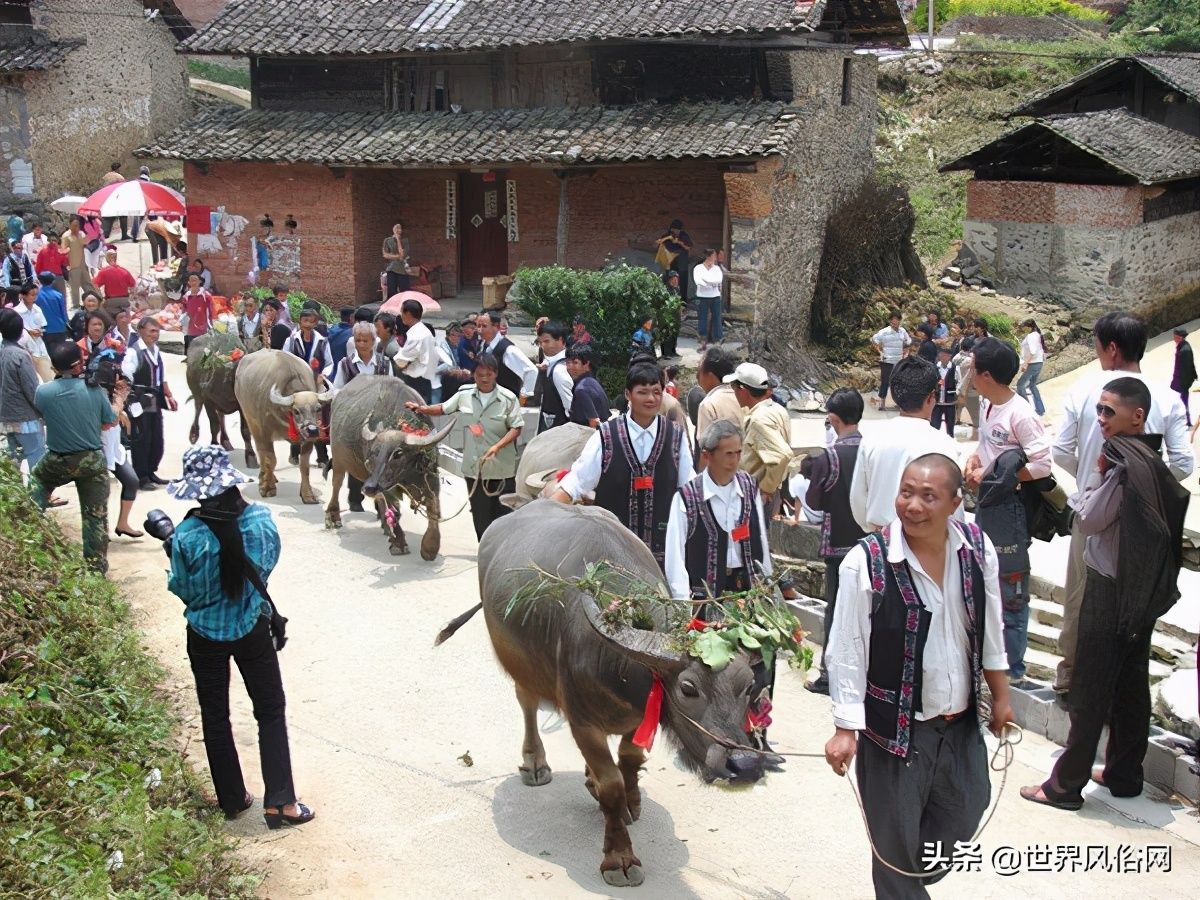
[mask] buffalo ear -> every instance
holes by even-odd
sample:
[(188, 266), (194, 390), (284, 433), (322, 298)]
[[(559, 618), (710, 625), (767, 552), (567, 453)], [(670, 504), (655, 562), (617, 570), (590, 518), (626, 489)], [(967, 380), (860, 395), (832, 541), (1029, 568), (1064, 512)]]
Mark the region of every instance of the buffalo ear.
[(665, 673), (678, 673), (686, 667), (688, 661), (680, 652), (672, 647), (668, 636), (663, 633), (638, 629), (623, 625), (612, 625), (603, 621), (596, 601), (590, 594), (580, 591), (573, 591), (583, 606), (589, 622), (597, 632), (624, 655), (653, 670)]

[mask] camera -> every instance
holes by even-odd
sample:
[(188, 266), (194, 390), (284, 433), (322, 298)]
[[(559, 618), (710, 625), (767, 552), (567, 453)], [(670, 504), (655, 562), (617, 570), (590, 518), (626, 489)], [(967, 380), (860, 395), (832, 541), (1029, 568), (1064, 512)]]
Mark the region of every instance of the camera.
[(85, 383), (90, 387), (95, 387), (103, 389), (110, 394), (115, 389), (118, 378), (121, 374), (121, 360), (117, 353), (111, 348), (106, 348), (101, 351), (90, 356), (85, 366), (83, 375)]
[(159, 540), (163, 543), (164, 551), (169, 558), (172, 551), (172, 540), (175, 530), (175, 526), (170, 516), (160, 509), (155, 508), (149, 511), (143, 524), (144, 531), (152, 537)]

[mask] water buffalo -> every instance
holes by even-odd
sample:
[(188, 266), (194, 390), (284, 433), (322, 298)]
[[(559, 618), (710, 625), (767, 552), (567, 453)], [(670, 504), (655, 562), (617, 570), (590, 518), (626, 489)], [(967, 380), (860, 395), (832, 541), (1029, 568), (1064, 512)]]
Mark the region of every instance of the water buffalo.
[(524, 448), (519, 461), (515, 479), (516, 493), (503, 495), (500, 502), (513, 509), (518, 509), (539, 496), (548, 496), (558, 485), (553, 476), (557, 471), (570, 468), (579, 455), (587, 441), (594, 432), (593, 428), (573, 423), (568, 423), (536, 435)]
[[(208, 415), (212, 443), (219, 443), (228, 451), (233, 449), (225, 428), (224, 417), (240, 411), (234, 392), (235, 371), (241, 360), (235, 361), (231, 366), (209, 367), (202, 366), (200, 362), (209, 346), (215, 343), (213, 336), (205, 334), (198, 337), (191, 343), (187, 355), (186, 379), (196, 412), (189, 433), (189, 442), (195, 444), (199, 438), (201, 410)], [(241, 432), (246, 448), (246, 466), (257, 467), (257, 459), (251, 446), (251, 436), (245, 417), (241, 417)]]
[(440, 548), (440, 490), (436, 446), (453, 428), (453, 419), (435, 432), (429, 419), (405, 408), (405, 402), (423, 403), (419, 393), (394, 376), (359, 375), (337, 394), (332, 404), (330, 429), (333, 478), (331, 499), (326, 509), (326, 528), (341, 528), (339, 497), (343, 478), (347, 473), (362, 481), (364, 495), (373, 498), (384, 532), (388, 535), (390, 552), (395, 556), (409, 553), (400, 518), (400, 498), (407, 494), (414, 508), (424, 508), (428, 522), (419, 553), (428, 562), (435, 558)]
[(288, 413), (292, 414), (302, 441), (300, 458), (301, 500), (309, 505), (320, 501), (309, 479), (309, 460), (313, 440), (318, 437), (322, 407), (332, 399), (331, 393), (318, 391), (312, 370), (303, 360), (293, 354), (272, 350), (260, 350), (246, 356), (239, 362), (234, 379), (234, 394), (251, 437), (247, 444), (247, 465), (255, 447), (260, 455), (259, 489), (262, 497), (275, 496), (277, 485), (274, 441), (288, 439)]
[[(525, 727), (520, 774), (525, 785), (540, 786), (552, 779), (536, 724), (539, 701), (550, 701), (562, 712), (587, 765), (587, 786), (605, 814), (604, 853), (600, 872), (608, 885), (639, 885), (644, 877), (626, 826), (640, 815), (641, 799), (637, 778), (646, 753), (631, 740), (642, 719), (656, 675), (664, 688), (660, 724), (679, 749), (681, 761), (707, 779), (756, 780), (764, 773), (764, 756), (739, 750), (730, 751), (711, 734), (733, 744), (745, 744), (744, 725), (755, 677), (752, 658), (743, 652), (718, 672), (680, 650), (669, 634), (604, 623), (594, 597), (573, 588), (513, 604), (513, 597), (539, 577), (535, 569), (557, 573), (568, 581), (583, 576), (589, 564), (604, 560), (641, 583), (655, 585), (667, 596), (660, 571), (649, 550), (606, 509), (537, 500), (492, 524), (480, 542), (478, 558), (481, 604), (448, 624), (437, 639), (443, 642), (482, 606), (493, 646), (501, 665), (513, 677)], [(616, 594), (627, 591), (629, 583), (618, 576), (605, 586)], [(608, 746), (608, 735), (622, 736), (615, 763)]]

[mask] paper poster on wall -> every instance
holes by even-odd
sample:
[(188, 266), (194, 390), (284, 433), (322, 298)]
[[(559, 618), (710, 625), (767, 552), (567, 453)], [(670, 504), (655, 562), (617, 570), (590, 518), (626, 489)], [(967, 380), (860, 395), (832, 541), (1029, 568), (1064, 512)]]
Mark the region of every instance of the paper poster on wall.
[(273, 235), (265, 240), (269, 247), (269, 268), (272, 273), (283, 275), (297, 275), (301, 272), (300, 257), (300, 238), (293, 236)]

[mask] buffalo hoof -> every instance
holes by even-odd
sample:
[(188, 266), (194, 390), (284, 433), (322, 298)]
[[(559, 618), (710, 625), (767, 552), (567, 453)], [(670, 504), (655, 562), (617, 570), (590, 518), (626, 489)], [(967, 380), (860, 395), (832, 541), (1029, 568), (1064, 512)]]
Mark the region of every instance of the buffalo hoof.
[(259, 464), (257, 456), (253, 451), (247, 450), (245, 454), (245, 464), (248, 469), (257, 469)]
[(425, 561), (433, 561), (438, 556), (438, 547), (426, 547), (423, 543), (420, 550), (421, 558)]
[(527, 767), (521, 766), (519, 771), (523, 784), (527, 786), (543, 786), (552, 782), (552, 772), (549, 766), (538, 767), (536, 771), (532, 771)]
[[(644, 881), (644, 874), (640, 862), (636, 857), (629, 854), (630, 861), (623, 869), (620, 863), (615, 863), (613, 868), (605, 869), (602, 866), (601, 873), (604, 880), (609, 886), (625, 887), (640, 886)], [(608, 865), (607, 860), (604, 865)]]
[(199, 435), (199, 426), (194, 426), (189, 431), (189, 443), (194, 444), (198, 441)]
[(410, 550), (406, 544), (401, 544), (393, 543), (389, 545), (389, 553), (394, 556), (410, 555)]
[(232, 452), (234, 448), (231, 442), (227, 437), (223, 437), (220, 441), (220, 444), (226, 452)]
[(340, 514), (332, 513), (327, 513), (325, 519), (325, 529), (339, 529), (343, 527), (343, 525)]
[(301, 499), (304, 504), (311, 505), (316, 504), (320, 502), (319, 497), (313, 493), (306, 494), (302, 492), (301, 495)]
[(264, 498), (272, 497), (276, 496), (276, 488), (273, 486), (260, 485), (260, 496)]
[(627, 824), (640, 820), (641, 806), (640, 792), (636, 795), (629, 793), (626, 794), (626, 806), (629, 817)]

